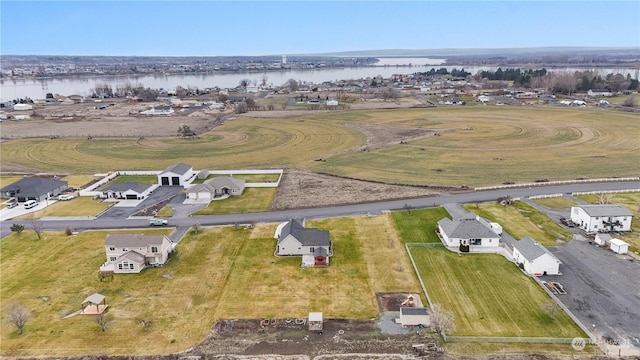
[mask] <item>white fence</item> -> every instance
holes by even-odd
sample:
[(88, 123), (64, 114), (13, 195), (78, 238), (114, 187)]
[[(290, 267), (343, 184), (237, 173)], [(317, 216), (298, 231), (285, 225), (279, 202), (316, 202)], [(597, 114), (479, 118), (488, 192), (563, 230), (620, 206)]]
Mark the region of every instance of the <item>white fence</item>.
[(541, 186), (556, 185), (573, 184), (582, 183), (605, 182), (632, 181), (636, 181), (640, 180), (640, 177), (629, 177), (625, 178), (610, 178), (592, 179), (574, 180), (570, 180), (550, 181), (529, 183), (515, 184), (502, 185), (485, 187), (481, 187), (475, 188), (475, 191), (495, 190), (500, 189), (518, 188), (525, 187)]
[(564, 196), (564, 195), (560, 193), (558, 194), (553, 194), (541, 195), (529, 196), (529, 199), (533, 199), (550, 198), (560, 197)]
[(119, 175), (119, 172), (114, 172), (104, 177), (104, 178), (88, 187), (87, 188), (80, 191), (79, 194), (81, 196), (90, 196), (92, 197), (97, 195), (101, 195), (101, 192), (97, 191), (93, 191), (96, 189), (111, 181)]
[(279, 175), (277, 181), (273, 182), (259, 182), (245, 183), (245, 188), (261, 188), (278, 187), (282, 178), (284, 171), (283, 169), (274, 169), (254, 170), (249, 169), (249, 170), (208, 170), (209, 175), (226, 175), (230, 176), (237, 175), (250, 175), (271, 174), (275, 174)]
[(599, 194), (608, 193), (623, 193), (640, 192), (640, 189), (626, 189), (624, 190), (614, 190), (600, 191), (580, 192), (576, 192), (572, 193), (572, 196), (581, 195)]

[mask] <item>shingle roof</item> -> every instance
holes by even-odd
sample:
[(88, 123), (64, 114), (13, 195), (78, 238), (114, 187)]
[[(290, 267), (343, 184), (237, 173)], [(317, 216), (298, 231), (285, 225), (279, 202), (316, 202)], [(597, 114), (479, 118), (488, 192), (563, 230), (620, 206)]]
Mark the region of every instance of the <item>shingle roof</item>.
[(225, 176), (220, 177), (216, 177), (206, 181), (204, 183), (212, 186), (217, 189), (225, 188), (225, 187), (233, 189), (241, 189), (245, 187), (245, 180), (233, 177)]
[(105, 240), (105, 246), (128, 247), (144, 247), (152, 245), (160, 245), (163, 243), (165, 236), (163, 235), (156, 235), (134, 234), (108, 234)]
[(67, 186), (68, 182), (59, 180), (34, 176), (34, 177), (23, 178), (15, 182), (0, 189), (1, 193), (11, 192), (15, 192), (24, 197), (35, 196), (40, 196), (48, 193), (62, 186)]
[(532, 261), (536, 259), (545, 254), (549, 254), (551, 256), (555, 259), (559, 261), (550, 251), (543, 246), (539, 244), (529, 237), (525, 237), (520, 240), (514, 243), (514, 248), (518, 250), (523, 257), (529, 261)]
[(149, 184), (143, 184), (132, 180), (128, 180), (130, 181), (113, 183), (103, 189), (103, 191), (107, 191), (122, 192), (132, 190), (138, 193), (142, 193), (152, 186)]
[(127, 260), (142, 264), (145, 262), (145, 256), (135, 251), (129, 251), (119, 256), (114, 262), (114, 263), (118, 263), (124, 260)]
[(296, 238), (302, 245), (309, 246), (330, 246), (331, 244), (329, 236), (329, 231), (310, 228), (304, 228), (304, 225), (297, 220), (292, 219), (284, 226), (281, 232), (279, 242), (285, 238), (290, 234)]
[(163, 174), (169, 172), (182, 175), (186, 174), (188, 171), (192, 169), (192, 166), (188, 165), (184, 163), (180, 163), (169, 166), (160, 174)]
[(476, 219), (474, 218), (452, 220), (448, 218), (445, 218), (437, 222), (449, 238), (455, 238), (465, 239), (474, 238), (499, 238), (499, 236), (489, 228)]
[(593, 217), (614, 216), (632, 216), (633, 214), (625, 207), (621, 205), (580, 205), (579, 207), (583, 209), (588, 215)]
[(428, 315), (429, 313), (427, 308), (409, 307), (400, 307), (400, 312), (404, 315)]

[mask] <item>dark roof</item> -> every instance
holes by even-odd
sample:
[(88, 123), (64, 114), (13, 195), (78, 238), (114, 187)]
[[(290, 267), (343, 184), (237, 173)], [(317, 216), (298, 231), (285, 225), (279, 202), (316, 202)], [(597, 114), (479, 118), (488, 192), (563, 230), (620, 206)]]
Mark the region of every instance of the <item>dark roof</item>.
[(429, 313), (427, 308), (411, 307), (400, 307), (400, 312), (404, 315), (428, 315)]
[(621, 205), (580, 205), (576, 207), (582, 208), (589, 216), (594, 217), (619, 216), (633, 216), (633, 214), (625, 207)]
[(557, 260), (557, 258), (545, 247), (539, 244), (529, 237), (525, 237), (520, 240), (514, 243), (514, 248), (518, 250), (523, 256), (523, 257), (529, 261), (533, 261), (546, 253), (548, 254)]
[(302, 245), (309, 246), (330, 246), (331, 244), (329, 237), (329, 231), (310, 228), (304, 228), (303, 224), (297, 220), (292, 219), (285, 225), (281, 231), (279, 241), (290, 235), (294, 236)]
[(478, 220), (474, 218), (460, 219), (452, 220), (448, 218), (444, 218), (437, 223), (439, 224), (448, 237), (464, 239), (475, 238), (500, 238), (500, 236)]
[(108, 191), (123, 192), (128, 190), (132, 190), (138, 193), (142, 193), (152, 186), (149, 184), (144, 184), (131, 180), (124, 182), (119, 182), (113, 183), (103, 189), (103, 191)]
[(182, 175), (186, 174), (186, 173), (192, 169), (192, 166), (188, 165), (184, 163), (179, 163), (174, 165), (173, 165), (166, 168), (161, 174), (163, 174), (169, 172)]
[(163, 235), (156, 235), (134, 234), (108, 234), (105, 240), (105, 246), (128, 247), (146, 247), (150, 245), (161, 245), (165, 236)]
[(68, 183), (65, 181), (41, 177), (37, 177), (32, 177), (24, 178), (15, 182), (0, 189), (1, 193), (10, 192), (14, 192), (22, 196), (28, 197), (29, 196), (41, 196), (61, 187), (66, 187)]

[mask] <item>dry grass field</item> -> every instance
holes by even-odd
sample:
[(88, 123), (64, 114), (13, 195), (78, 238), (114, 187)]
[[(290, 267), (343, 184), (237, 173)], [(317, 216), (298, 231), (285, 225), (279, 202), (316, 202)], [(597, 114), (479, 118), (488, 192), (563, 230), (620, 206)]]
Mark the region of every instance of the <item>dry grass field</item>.
[[(258, 224), (253, 230), (235, 230), (231, 227), (204, 228), (198, 234), (190, 233), (179, 243), (177, 255), (165, 266), (146, 270), (139, 274), (116, 275), (113, 281), (100, 282), (96, 270), (105, 261), (103, 245), (106, 232), (82, 232), (76, 236), (66, 236), (60, 233), (47, 233), (40, 242), (27, 230), (20, 235), (12, 234), (0, 242), (0, 282), (2, 314), (14, 302), (19, 302), (31, 311), (32, 317), (21, 336), (9, 323), (2, 322), (0, 337), (3, 355), (12, 351), (31, 356), (57, 356), (87, 354), (159, 354), (180, 351), (196, 344), (207, 336), (216, 320), (276, 317), (281, 318), (306, 317), (309, 311), (323, 311), (327, 318), (369, 319), (378, 315), (375, 292), (398, 291), (420, 293), (417, 280), (389, 215), (370, 217), (345, 218), (308, 222), (307, 226), (330, 229), (335, 251), (328, 268), (300, 268), (300, 257), (277, 258), (273, 255), (276, 240), (272, 237), (277, 224)], [(107, 330), (103, 333), (92, 317), (80, 316), (62, 318), (78, 309), (83, 299), (94, 292), (104, 294), (109, 305)], [(155, 321), (146, 332), (137, 321), (138, 317)]]
[[(539, 179), (572, 179), (580, 177), (635, 176), (640, 158), (637, 140), (640, 136), (640, 127), (637, 114), (594, 108), (519, 107), (477, 106), (326, 112), (287, 118), (252, 117), (246, 116), (230, 120), (195, 139), (185, 139), (165, 137), (118, 138), (74, 138), (9, 140), (4, 142), (1, 151), (4, 169), (23, 168), (49, 172), (92, 173), (120, 169), (160, 169), (177, 162), (186, 162), (197, 168), (295, 167), (344, 176), (393, 183), (451, 186), (479, 186), (507, 182), (529, 182)], [(260, 116), (268, 116), (270, 112), (260, 112)]]
[(439, 304), (453, 313), (456, 330), (450, 335), (465, 336), (524, 337), (554, 337), (571, 338), (585, 335), (568, 315), (558, 308), (553, 317), (543, 307), (552, 300), (539, 285), (522, 273), (517, 266), (500, 255), (494, 254), (475, 254), (461, 256), (442, 247), (412, 247), (411, 252), (432, 301)]

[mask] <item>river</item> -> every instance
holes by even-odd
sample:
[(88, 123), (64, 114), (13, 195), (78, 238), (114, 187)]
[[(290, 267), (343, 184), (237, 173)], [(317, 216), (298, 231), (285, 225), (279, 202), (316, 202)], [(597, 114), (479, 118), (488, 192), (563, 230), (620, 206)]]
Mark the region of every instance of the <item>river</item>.
[[(329, 81), (357, 79), (380, 76), (387, 78), (395, 74), (409, 74), (417, 72), (426, 72), (433, 68), (462, 69), (462, 66), (443, 66), (444, 59), (410, 58), (381, 58), (378, 66), (343, 68), (332, 68), (305, 70), (291, 70), (209, 74), (133, 75), (111, 76), (87, 76), (60, 78), (15, 79), (0, 81), (0, 99), (6, 101), (18, 98), (44, 99), (47, 93), (66, 95), (78, 94), (84, 96), (89, 96), (97, 84), (108, 84), (115, 88), (126, 84), (139, 85), (154, 89), (164, 89), (173, 90), (178, 86), (203, 89), (215, 87), (224, 88), (237, 87), (241, 80), (247, 79), (256, 84), (260, 84), (265, 76), (267, 85), (277, 86), (284, 85), (290, 78), (302, 83), (311, 83), (318, 84)], [(602, 68), (584, 69), (567, 68), (550, 70), (551, 71), (580, 71), (591, 70), (599, 74), (615, 73), (630, 74), (635, 78), (638, 70), (629, 68)], [(463, 68), (474, 75), (477, 71), (497, 70), (496, 66), (471, 66)]]

